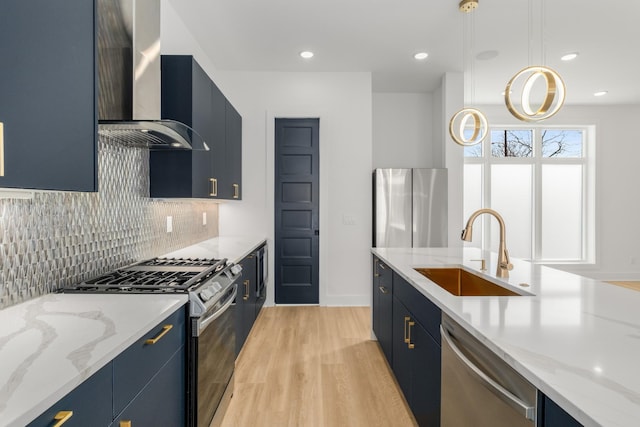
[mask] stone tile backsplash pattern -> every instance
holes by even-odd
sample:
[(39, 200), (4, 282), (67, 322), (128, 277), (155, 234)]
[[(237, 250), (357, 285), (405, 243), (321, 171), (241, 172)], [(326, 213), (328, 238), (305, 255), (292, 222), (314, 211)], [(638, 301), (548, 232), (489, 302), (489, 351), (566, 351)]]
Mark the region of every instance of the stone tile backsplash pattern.
[[(54, 192), (36, 191), (32, 200), (0, 198), (0, 309), (53, 291), (68, 284), (74, 284), (139, 260), (153, 257), (218, 235), (218, 204), (211, 201), (180, 200), (175, 201), (149, 199), (149, 158), (147, 149), (127, 147), (101, 137), (99, 143), (99, 193)], [(173, 216), (173, 233), (166, 233), (166, 216)], [(202, 212), (207, 212), (207, 225), (202, 225)]]

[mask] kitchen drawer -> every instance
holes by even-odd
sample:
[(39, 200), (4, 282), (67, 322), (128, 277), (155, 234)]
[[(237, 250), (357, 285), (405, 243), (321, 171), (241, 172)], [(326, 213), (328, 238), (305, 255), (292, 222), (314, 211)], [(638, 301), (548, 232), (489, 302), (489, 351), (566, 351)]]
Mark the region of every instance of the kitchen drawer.
[[(185, 344), (186, 329), (185, 320), (185, 308), (181, 307), (180, 309), (153, 328), (139, 340), (114, 359), (113, 364), (113, 417), (119, 414), (125, 407), (153, 377), (156, 373), (171, 357), (180, 348)], [(171, 329), (162, 336), (164, 325), (172, 325)], [(147, 340), (161, 337), (153, 344), (147, 342)]]
[(180, 427), (185, 425), (186, 414), (185, 385), (185, 348), (181, 347), (159, 371), (134, 399), (126, 407), (123, 412), (114, 418), (113, 427), (119, 427), (120, 423), (130, 421), (131, 427), (160, 426)]
[(393, 270), (381, 260), (378, 260), (377, 265), (377, 272), (379, 280), (379, 286), (385, 287), (392, 295), (393, 291)]
[(55, 424), (54, 416), (62, 411), (72, 411), (72, 416), (64, 423), (64, 427), (108, 426), (112, 419), (112, 365), (110, 361), (106, 366), (99, 370), (43, 413), (27, 426), (32, 427), (50, 427)]
[(439, 327), (441, 322), (441, 310), (434, 304), (400, 276), (394, 272), (393, 277), (393, 295), (397, 297), (407, 308), (415, 318), (435, 340), (440, 345), (441, 339)]

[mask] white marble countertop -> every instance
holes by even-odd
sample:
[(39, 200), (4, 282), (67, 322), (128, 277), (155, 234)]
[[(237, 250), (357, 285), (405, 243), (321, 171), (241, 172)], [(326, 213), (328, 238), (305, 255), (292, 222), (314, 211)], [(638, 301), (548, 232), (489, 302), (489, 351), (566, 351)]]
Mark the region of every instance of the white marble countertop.
[[(468, 270), (479, 274), (480, 263), (471, 260), (487, 255), (474, 248), (412, 248), (407, 249), (373, 248), (372, 252), (395, 270), (423, 294), (490, 348), (566, 411), (584, 425), (621, 426), (638, 426), (640, 419), (640, 292), (608, 284), (591, 279), (518, 260), (512, 259), (514, 266), (509, 279), (497, 279), (495, 275), (495, 254), (491, 254), (484, 277), (516, 289), (525, 289), (534, 296), (496, 297), (458, 297), (449, 293), (415, 271), (414, 267), (437, 267), (461, 265)], [(527, 288), (520, 287), (521, 282), (529, 284)]]
[(162, 255), (163, 257), (206, 258), (226, 258), (230, 261), (236, 263), (240, 261), (246, 256), (266, 242), (266, 238), (257, 236), (224, 236), (214, 238)]
[(0, 426), (23, 426), (30, 422), (137, 340), (158, 323), (187, 302), (187, 295), (126, 295), (49, 294), (26, 302), (0, 310)]

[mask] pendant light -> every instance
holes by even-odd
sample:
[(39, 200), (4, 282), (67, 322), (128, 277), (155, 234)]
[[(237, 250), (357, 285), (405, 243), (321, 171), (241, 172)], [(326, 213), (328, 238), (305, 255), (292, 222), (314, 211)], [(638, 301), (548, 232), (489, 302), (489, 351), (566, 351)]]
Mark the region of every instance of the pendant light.
[[(531, 65), (517, 72), (507, 84), (504, 96), (507, 109), (513, 116), (522, 121), (531, 122), (541, 121), (553, 116), (560, 110), (564, 103), (566, 95), (566, 89), (563, 79), (556, 71), (544, 65)], [(539, 6), (536, 10), (540, 15), (538, 20), (540, 24), (539, 33), (539, 52), (540, 62), (544, 64), (545, 60), (543, 36), (544, 36), (544, 0), (529, 0), (529, 64), (533, 63), (533, 49), (532, 45), (533, 39), (533, 16), (534, 12), (533, 1), (537, 1)], [(536, 106), (532, 106), (534, 94), (537, 85), (539, 90), (540, 82), (544, 83), (544, 89), (541, 97), (535, 102)], [(518, 99), (519, 96), (520, 104), (514, 103), (514, 99)]]
[[(463, 53), (463, 68), (465, 80), (465, 107), (460, 110), (453, 115), (449, 123), (449, 133), (453, 140), (458, 144), (464, 146), (472, 146), (480, 143), (485, 140), (488, 134), (488, 122), (485, 115), (481, 111), (476, 108), (466, 107), (468, 99), (472, 105), (475, 92), (473, 77), (474, 73), (474, 37), (475, 23), (471, 14), (478, 6), (478, 0), (462, 0), (459, 4), (459, 10), (465, 14), (465, 21), (463, 27), (463, 40), (464, 44)], [(466, 135), (470, 131), (470, 135)]]

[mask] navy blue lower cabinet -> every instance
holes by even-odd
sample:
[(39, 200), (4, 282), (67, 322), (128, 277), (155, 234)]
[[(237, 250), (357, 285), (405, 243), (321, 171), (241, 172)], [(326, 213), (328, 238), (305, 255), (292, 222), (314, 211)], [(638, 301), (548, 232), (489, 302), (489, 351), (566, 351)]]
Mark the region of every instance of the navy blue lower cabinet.
[[(169, 316), (113, 360), (113, 413), (114, 417), (122, 411), (149, 381), (156, 375), (158, 371), (172, 356), (179, 348), (183, 348), (186, 334), (185, 315), (185, 309), (181, 308), (173, 314)], [(177, 396), (187, 390), (183, 387), (181, 393), (179, 389), (174, 389), (173, 393)], [(184, 366), (181, 371), (184, 377)]]
[(374, 257), (373, 298), (373, 329), (377, 339), (390, 366), (392, 366), (393, 344), (392, 333), (393, 329), (392, 322), (393, 293), (392, 273), (391, 269), (378, 259)]
[[(441, 310), (394, 272), (393, 277), (392, 337), (393, 341), (392, 367), (397, 380), (408, 404), (419, 426), (440, 426), (441, 380), (441, 350), (439, 328), (441, 317)], [(435, 336), (430, 332), (435, 330), (439, 333)]]
[(257, 273), (257, 254), (255, 251), (243, 259), (240, 263), (242, 267), (242, 275), (238, 284), (238, 290), (236, 300), (236, 356), (239, 354), (249, 334), (257, 316), (256, 309), (257, 296), (255, 290), (258, 282)]
[(553, 401), (542, 393), (538, 391), (538, 418), (537, 427), (582, 427), (582, 425)]
[(108, 426), (112, 419), (112, 364), (109, 363), (90, 377), (33, 421), (27, 426), (32, 427), (50, 427), (67, 417), (64, 427)]
[(184, 370), (186, 361), (184, 347), (181, 347), (173, 356), (157, 373), (135, 398), (114, 421), (113, 425), (118, 426), (129, 421), (131, 426), (164, 426), (179, 427), (185, 425), (186, 415), (185, 409), (186, 405), (185, 382)]

